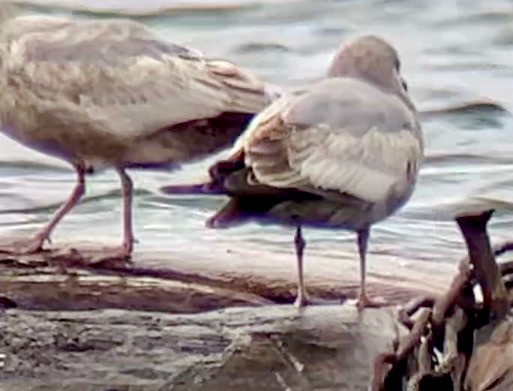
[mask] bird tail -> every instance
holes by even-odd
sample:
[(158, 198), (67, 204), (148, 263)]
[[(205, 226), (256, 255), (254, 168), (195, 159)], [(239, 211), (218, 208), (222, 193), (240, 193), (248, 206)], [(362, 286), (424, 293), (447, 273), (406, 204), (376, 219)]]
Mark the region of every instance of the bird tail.
[(168, 185), (160, 188), (161, 191), (167, 194), (208, 194), (212, 195), (227, 194), (227, 190), (224, 184), (227, 177), (237, 171), (244, 168), (244, 162), (243, 153), (239, 153), (231, 156), (224, 160), (220, 160), (209, 168), (208, 174), (208, 178), (200, 178), (199, 180), (189, 184)]
[(205, 180), (201, 180), (196, 183), (177, 185), (169, 185), (161, 188), (161, 191), (168, 194), (192, 194), (215, 195), (228, 195), (231, 197), (224, 206), (206, 221), (206, 227), (217, 229), (231, 227), (242, 223), (253, 215), (253, 209), (258, 208), (263, 202), (257, 202), (252, 198), (247, 200), (231, 193), (230, 188), (226, 186), (226, 181), (230, 182), (229, 178), (241, 176), (246, 177), (247, 175), (244, 165), (244, 155), (242, 151), (238, 151), (227, 158), (219, 161), (210, 167), (208, 173), (209, 177)]
[[(234, 198), (230, 198), (224, 206), (213, 215), (206, 220), (205, 225), (207, 228), (216, 229), (228, 228), (240, 224), (245, 221), (248, 217), (243, 208), (240, 207), (240, 199), (236, 197)], [(167, 194), (172, 194), (176, 195), (183, 194), (221, 195), (226, 194), (225, 190), (221, 187), (217, 186), (214, 181), (201, 183), (172, 185), (161, 187), (161, 191)]]
[(240, 199), (236, 198), (230, 198), (225, 205), (206, 221), (205, 226), (212, 229), (224, 229), (232, 227), (241, 224), (249, 218), (240, 204)]
[(225, 86), (225, 90), (231, 99), (231, 104), (230, 111), (249, 113), (257, 113), (264, 109), (271, 102), (275, 95), (279, 93), (277, 87), (267, 86), (249, 71), (243, 68), (236, 66), (227, 60), (207, 59), (207, 66), (211, 73)]

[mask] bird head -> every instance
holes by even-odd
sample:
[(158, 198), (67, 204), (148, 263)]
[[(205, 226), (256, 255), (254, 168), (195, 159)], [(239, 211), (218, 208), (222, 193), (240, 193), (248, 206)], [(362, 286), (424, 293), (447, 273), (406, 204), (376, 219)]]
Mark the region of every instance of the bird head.
[(406, 83), (400, 74), (401, 63), (397, 51), (387, 42), (381, 38), (373, 35), (365, 35), (341, 46), (333, 59), (328, 72), (328, 77), (353, 77), (363, 79), (374, 83), (387, 90), (400, 96), (406, 97), (408, 88)]

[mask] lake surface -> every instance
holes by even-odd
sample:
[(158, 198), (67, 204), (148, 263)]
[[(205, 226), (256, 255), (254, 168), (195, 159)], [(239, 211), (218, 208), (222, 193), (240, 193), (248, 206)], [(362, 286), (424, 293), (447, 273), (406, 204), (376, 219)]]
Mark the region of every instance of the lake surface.
[[(185, 10), (146, 16), (140, 20), (153, 26), (169, 39), (190, 45), (210, 55), (227, 58), (250, 69), (263, 79), (289, 87), (299, 86), (322, 76), (334, 52), (343, 40), (361, 33), (376, 33), (388, 39), (400, 51), (404, 76), (408, 82), (412, 96), (419, 109), (485, 97), (492, 98), (510, 110), (513, 106), (513, 3), (509, 1), (482, 0), (381, 1), (377, 0), (339, 1), (278, 1), (256, 2), (231, 0), (222, 2), (226, 7), (217, 11)], [(424, 123), (427, 156), (415, 194), (407, 206), (393, 217), (374, 226), (370, 247), (370, 253), (385, 253), (405, 258), (450, 263), (464, 255), (458, 228), (447, 216), (436, 213), (443, 205), (470, 201), (503, 206), (490, 225), (495, 242), (511, 234), (513, 214), (510, 202), (513, 198), (513, 117), (488, 113), (438, 118)], [(224, 201), (220, 198), (172, 197), (158, 193), (159, 186), (200, 176), (208, 161), (188, 166), (175, 173), (133, 172), (133, 179), (137, 187), (135, 219), (138, 249), (199, 252), (205, 254), (237, 248), (239, 252), (292, 253), (292, 234), (291, 229), (250, 225), (228, 231), (206, 230), (203, 222)], [(64, 163), (25, 148), (0, 135), (0, 236), (13, 232), (30, 232), (45, 222), (70, 191), (75, 179), (73, 172)], [(117, 177), (110, 171), (89, 177), (87, 195), (82, 203), (66, 218), (53, 235), (54, 243), (66, 240), (91, 239), (114, 242), (120, 238), (120, 194)], [(326, 257), (336, 262), (341, 250), (354, 252), (355, 260), (349, 267), (357, 278), (356, 250), (352, 233), (309, 229), (304, 231), (309, 244), (307, 256)], [(74, 2), (62, 0), (69, 7), (115, 8), (142, 13), (177, 5), (170, 0), (126, 1), (83, 0)], [(192, 1), (199, 4), (217, 3)]]

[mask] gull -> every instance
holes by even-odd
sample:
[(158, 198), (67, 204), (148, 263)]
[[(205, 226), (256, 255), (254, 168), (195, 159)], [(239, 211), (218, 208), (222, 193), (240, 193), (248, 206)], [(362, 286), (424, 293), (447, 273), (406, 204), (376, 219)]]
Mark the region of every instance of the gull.
[(16, 254), (24, 254), (38, 252), (59, 222), (79, 201), (85, 192), (85, 175), (99, 169), (114, 168), (120, 179), (123, 201), (123, 242), (118, 255), (124, 257), (131, 255), (134, 239), (132, 224), (132, 182), (126, 169), (173, 169), (186, 162), (201, 158), (230, 146), (243, 131), (251, 118), (268, 104), (271, 98), (266, 92), (266, 85), (249, 72), (228, 61), (206, 57), (198, 51), (162, 39), (142, 24), (127, 19), (79, 21), (67, 18), (33, 15), (29, 16), (9, 11), (13, 6), (3, 5), (0, 14), (0, 113), (1, 131), (9, 137), (31, 148), (64, 160), (76, 170), (76, 184), (69, 197), (46, 225), (32, 237), (6, 244), (0, 251)]
[(400, 74), (401, 65), (397, 51), (388, 43), (377, 36), (366, 35), (342, 45), (333, 60), (325, 78), (304, 88), (285, 93), (255, 117), (246, 130), (236, 142), (228, 158), (217, 162), (209, 170), (209, 179), (204, 184), (162, 187), (163, 192), (196, 192), (224, 194), (230, 197), (226, 205), (207, 221), (207, 226), (213, 228), (226, 228), (251, 220), (263, 223), (276, 223), (295, 227), (295, 247), (298, 275), (298, 292), (295, 304), (301, 308), (309, 302), (303, 280), (303, 255), (306, 244), (302, 234), (302, 226), (350, 230), (356, 232), (360, 265), (360, 288), (357, 303), (359, 309), (376, 305), (368, 296), (366, 290), (366, 256), (371, 226), (393, 214), (407, 202), (413, 193), (424, 152), (422, 131), (415, 106), (408, 97), (407, 86)]

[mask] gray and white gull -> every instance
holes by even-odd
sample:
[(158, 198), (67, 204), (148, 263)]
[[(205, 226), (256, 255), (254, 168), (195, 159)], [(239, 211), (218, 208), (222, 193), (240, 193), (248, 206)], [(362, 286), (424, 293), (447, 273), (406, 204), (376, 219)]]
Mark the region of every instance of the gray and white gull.
[(361, 283), (358, 301), (359, 308), (377, 305), (368, 296), (366, 290), (366, 255), (371, 225), (388, 217), (404, 205), (413, 193), (424, 152), (423, 137), (416, 109), (408, 96), (407, 86), (400, 74), (400, 62), (397, 51), (381, 38), (369, 35), (361, 37), (342, 46), (333, 60), (325, 78), (307, 88), (284, 94), (256, 117), (235, 144), (228, 158), (214, 164), (209, 171), (209, 180), (202, 184), (163, 187), (163, 192), (196, 192), (225, 194), (230, 197), (228, 203), (207, 221), (207, 226), (214, 228), (229, 227), (250, 220), (294, 226), (298, 276), (297, 306), (304, 306), (308, 301), (303, 279), (303, 254), (306, 243), (302, 234), (302, 226), (346, 229), (356, 232), (360, 262)]
[(265, 85), (249, 72), (227, 61), (211, 59), (194, 50), (162, 39), (140, 23), (128, 20), (98, 20), (80, 21), (66, 18), (37, 15), (26, 16), (11, 12), (14, 8), (7, 4), (0, 9), (0, 110), (1, 131), (11, 138), (31, 148), (65, 160), (73, 166), (77, 174), (76, 184), (69, 198), (42, 229), (32, 237), (4, 245), (0, 251), (18, 254), (38, 251), (64, 216), (76, 205), (84, 194), (86, 173), (98, 169), (113, 167), (120, 177), (123, 197), (123, 242), (118, 255), (127, 256), (132, 252), (134, 239), (132, 224), (132, 182), (126, 171), (131, 168), (148, 169), (170, 169), (230, 146), (244, 130), (249, 120), (269, 103)]

